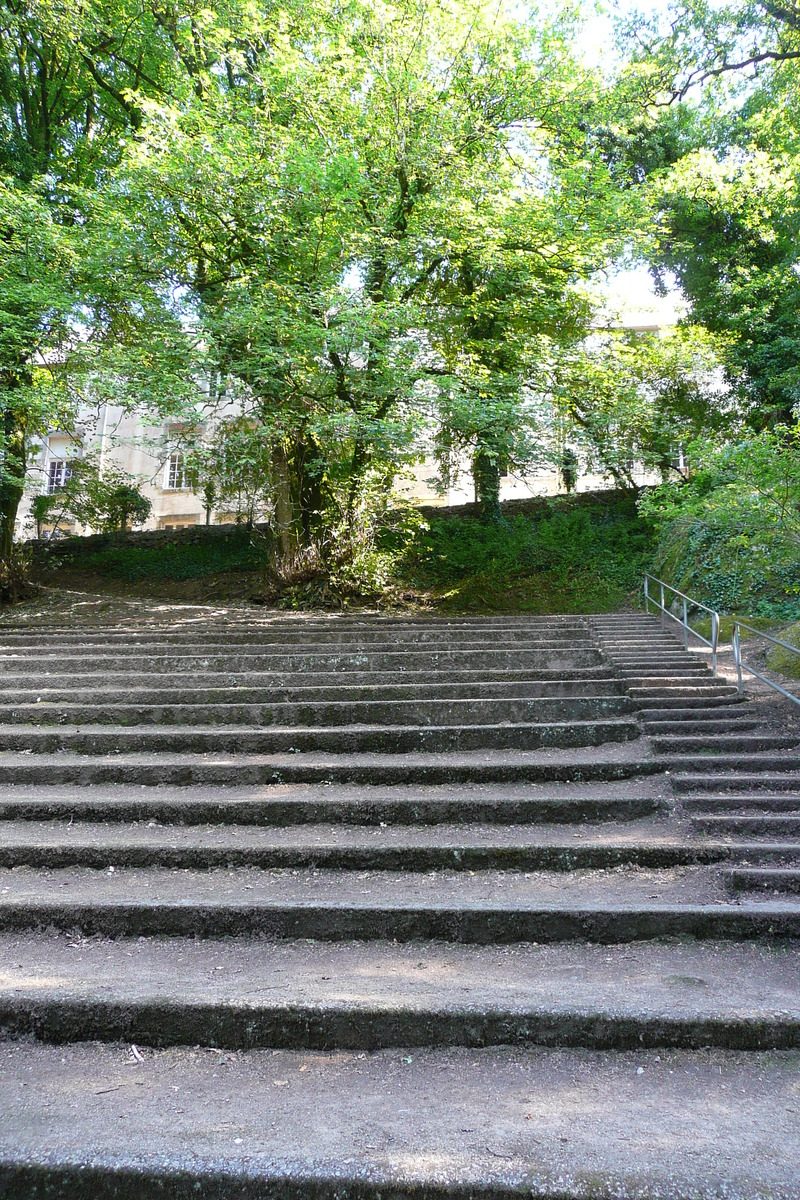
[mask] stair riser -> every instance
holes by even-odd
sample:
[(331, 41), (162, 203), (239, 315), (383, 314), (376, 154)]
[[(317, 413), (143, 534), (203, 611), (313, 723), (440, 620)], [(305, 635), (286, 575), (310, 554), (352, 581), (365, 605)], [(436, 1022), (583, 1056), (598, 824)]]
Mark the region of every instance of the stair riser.
[(404, 871), (506, 869), (564, 872), (587, 869), (610, 869), (629, 864), (654, 869), (726, 862), (732, 853), (725, 847), (680, 846), (623, 846), (529, 847), (379, 847), (365, 848), (331, 847), (234, 848), (151, 846), (72, 846), (56, 847), (34, 844), (27, 846), (0, 846), (0, 867), (61, 868), (77, 867), (103, 869), (108, 867), (198, 869), (252, 867), (265, 869), (318, 867), (327, 869)]
[(448, 683), (311, 687), (280, 688), (239, 686), (223, 687), (219, 686), (174, 688), (150, 681), (150, 685), (121, 689), (112, 683), (79, 689), (72, 687), (55, 688), (46, 684), (38, 688), (0, 689), (0, 698), (4, 706), (27, 705), (34, 711), (42, 704), (129, 705), (182, 705), (243, 704), (264, 705), (287, 704), (405, 702), (491, 700), (514, 701), (541, 700), (551, 703), (576, 698), (580, 700), (623, 696), (622, 684), (617, 680), (592, 677), (585, 679), (498, 683), (480, 681), (458, 684)]
[(800, 1020), (764, 1017), (751, 1020), (644, 1018), (632, 1015), (470, 1010), (451, 1012), (434, 1009), (386, 1010), (344, 1005), (324, 1007), (244, 1005), (176, 1004), (134, 1001), (125, 1005), (92, 998), (91, 1002), (47, 1001), (31, 995), (0, 1001), (0, 1037), (27, 1038), (58, 1044), (80, 1041), (117, 1041), (155, 1047), (207, 1045), (239, 1051), (261, 1047), (316, 1050), (350, 1049), (364, 1052), (396, 1047), (536, 1045), (585, 1047), (600, 1050), (632, 1050), (667, 1047), (692, 1049), (711, 1046), (734, 1050), (797, 1049), (800, 1045)]
[(772, 818), (765, 816), (717, 818), (692, 817), (692, 825), (696, 830), (716, 836), (773, 836), (779, 838), (789, 838), (800, 837), (800, 816), (796, 819), (789, 817)]
[(135, 753), (142, 752), (286, 754), (296, 751), (343, 754), (354, 753), (402, 753), (489, 749), (531, 750), (548, 747), (559, 748), (597, 746), (609, 742), (629, 741), (639, 736), (638, 726), (631, 721), (612, 721), (600, 723), (563, 723), (552, 725), (497, 725), (432, 728), (389, 727), (369, 730), (349, 729), (296, 729), (267, 728), (260, 730), (162, 730), (146, 728), (89, 733), (59, 731), (55, 729), (28, 729), (0, 735), (0, 752), (30, 749), (35, 753), (53, 753), (63, 749), (92, 755), (122, 752)]
[(290, 763), (279, 765), (238, 763), (214, 764), (200, 761), (189, 764), (168, 764), (93, 762), (65, 764), (27, 762), (0, 767), (0, 787), (15, 784), (45, 784), (49, 785), (111, 783), (188, 786), (196, 784), (241, 785), (280, 783), (352, 783), (369, 785), (552, 782), (614, 781), (659, 773), (661, 768), (652, 761), (637, 763), (597, 763), (587, 760), (577, 763), (481, 763), (447, 764), (395, 763), (351, 764), (345, 760), (340, 763), (308, 764)]
[[(800, 756), (785, 753), (755, 757), (751, 754), (731, 752), (727, 754), (711, 753), (704, 755), (692, 755), (660, 754), (658, 761), (662, 769), (670, 770), (673, 775), (673, 783), (677, 790), (691, 790), (699, 785), (692, 783), (687, 785), (681, 776), (691, 775), (700, 780), (699, 786), (707, 791), (712, 785), (716, 792), (724, 788), (738, 789), (751, 786), (750, 780), (754, 777), (754, 786), (782, 790), (784, 785), (776, 783), (772, 772), (787, 773), (800, 771)], [(785, 780), (785, 786), (795, 790), (798, 784), (797, 778)]]
[(373, 701), (358, 703), (259, 705), (229, 705), (187, 704), (180, 706), (100, 705), (78, 706), (44, 704), (13, 707), (3, 714), (3, 723), (50, 725), (61, 723), (72, 725), (112, 724), (129, 726), (198, 725), (228, 725), (313, 727), (358, 724), (391, 726), (402, 725), (466, 725), (481, 723), (587, 720), (631, 713), (633, 703), (626, 697), (613, 697), (513, 700), (496, 699), (453, 701), (444, 699), (428, 703), (413, 703)]
[(652, 739), (667, 735), (684, 735), (702, 743), (704, 736), (753, 732), (760, 728), (760, 722), (746, 719), (734, 720), (713, 720), (699, 721), (692, 719), (685, 719), (678, 721), (651, 721), (646, 717), (641, 720), (646, 734)]
[(688, 936), (706, 939), (800, 938), (800, 907), (676, 906), (651, 909), (555, 909), (444, 908), (350, 907), (314, 905), (260, 906), (121, 904), (106, 905), (7, 903), (0, 905), (0, 930), (44, 929), (79, 930), (85, 935), (120, 936), (219, 937), (260, 935), (285, 939), (309, 938), (412, 941), (420, 938), (485, 945), (532, 941), (539, 942), (585, 941), (610, 944), (670, 936)]
[[(289, 647), (296, 651), (317, 653), (321, 650), (391, 650), (403, 645), (416, 650), (431, 646), (457, 649), (485, 649), (487, 638), (474, 631), (414, 631), (389, 632), (373, 635), (366, 631), (349, 634), (297, 634), (266, 635), (256, 632), (249, 635), (144, 635), (139, 637), (97, 636), (86, 639), (56, 635), (47, 639), (48, 650), (55, 643), (69, 653), (99, 652), (108, 653), (110, 648), (121, 653), (144, 651), (159, 653), (172, 650), (177, 653), (219, 653), (263, 651), (268, 654), (275, 647)], [(497, 631), (505, 642), (542, 650), (582, 647), (592, 648), (593, 640), (584, 632), (565, 633), (547, 632), (537, 633), (523, 628)], [(42, 652), (42, 639), (14, 640), (3, 638), (0, 642), (0, 659), (13, 655), (29, 655), (32, 659)]]
[(748, 706), (740, 702), (738, 696), (709, 696), (705, 698), (691, 697), (642, 697), (637, 695), (636, 705), (646, 719), (673, 719), (683, 713), (691, 714), (699, 720), (714, 719), (718, 716), (734, 717), (741, 712), (744, 716), (749, 714)]
[(800, 870), (782, 872), (778, 869), (762, 873), (755, 871), (739, 870), (733, 869), (725, 873), (726, 883), (732, 892), (776, 892), (788, 895), (800, 895)]
[(679, 723), (684, 724), (688, 722), (696, 723), (699, 729), (704, 729), (720, 721), (727, 723), (736, 722), (738, 727), (747, 727), (738, 724), (740, 722), (750, 722), (757, 724), (750, 707), (745, 705), (705, 702), (702, 706), (676, 703), (662, 707), (648, 706), (648, 702), (637, 701), (637, 708), (644, 723), (655, 728), (660, 722)]
[(265, 641), (283, 643), (287, 641), (320, 642), (353, 639), (357, 641), (465, 638), (484, 641), (487, 636), (516, 636), (530, 640), (586, 640), (594, 636), (582, 619), (554, 621), (538, 618), (477, 618), (461, 620), (422, 618), (416, 621), (381, 619), (370, 616), (360, 620), (337, 617), (321, 621), (303, 618), (292, 621), (269, 621), (210, 627), (205, 619), (179, 629), (169, 622), (149, 624), (135, 631), (129, 627), (109, 626), (52, 625), (37, 622), (36, 629), (14, 630), (4, 624), (0, 637), (0, 646), (37, 648), (44, 638), (79, 645), (96, 643), (131, 644), (147, 644), (151, 641), (194, 644), (199, 641), (216, 641), (227, 644), (246, 643)]
[(665, 701), (674, 701), (680, 704), (694, 704), (703, 705), (707, 703), (726, 704), (737, 700), (737, 692), (735, 687), (715, 684), (701, 685), (685, 685), (652, 686), (628, 685), (627, 692), (636, 701), (648, 701), (661, 703)]
[(21, 689), (54, 688), (80, 689), (135, 687), (151, 688), (163, 683), (166, 687), (192, 689), (241, 687), (295, 690), (300, 687), (357, 687), (423, 685), (437, 688), (441, 684), (468, 686), (475, 682), (496, 684), (511, 683), (544, 683), (560, 686), (566, 676), (571, 685), (609, 680), (612, 688), (621, 687), (606, 664), (592, 667), (577, 667), (568, 671), (541, 668), (524, 670), (441, 670), (429, 669), (413, 672), (352, 670), (321, 674), (290, 672), (222, 670), (214, 672), (198, 671), (163, 673), (118, 670), (85, 674), (55, 669), (50, 675), (31, 672), (19, 675), (0, 674), (0, 698), (7, 691), (17, 692)]
[[(691, 775), (676, 773), (677, 767), (673, 764), (672, 784), (675, 791), (682, 795), (700, 791), (719, 794), (728, 789), (733, 797), (743, 792), (754, 793), (762, 792), (766, 795), (773, 792), (784, 792), (794, 795), (798, 790), (798, 778), (793, 775), (778, 776), (771, 774), (765, 763), (763, 774), (757, 775), (746, 771), (746, 766), (741, 772), (725, 774), (716, 773), (701, 774), (694, 763)], [(795, 769), (800, 769), (800, 763)]]
[(659, 812), (662, 802), (654, 799), (552, 800), (479, 801), (454, 799), (419, 803), (398, 798), (394, 800), (332, 801), (326, 802), (264, 800), (239, 802), (232, 800), (171, 802), (155, 799), (105, 802), (88, 798), (65, 801), (24, 801), (0, 798), (0, 820), (69, 820), (103, 822), (157, 821), (165, 824), (186, 825), (227, 823), (274, 826), (316, 823), (337, 823), (374, 826), (381, 823), (409, 825), (446, 823), (466, 825), (473, 822), (494, 825), (519, 824), (570, 824), (582, 821), (632, 820)]
[(439, 649), (429, 651), (340, 653), (292, 654), (222, 654), (151, 655), (147, 653), (132, 653), (128, 655), (103, 654), (72, 656), (65, 654), (49, 658), (39, 655), (27, 661), (13, 656), (0, 661), (0, 671), (7, 675), (26, 674), (30, 667), (41, 673), (48, 671), (96, 674), (128, 669), (167, 673), (180, 672), (245, 671), (294, 672), (309, 673), (351, 671), (426, 671), (438, 669), (493, 669), (546, 668), (564, 673), (575, 667), (599, 665), (604, 661), (599, 652), (591, 649), (559, 652), (555, 651), (489, 649), (483, 648), (473, 651), (451, 651)]
[(800, 794), (794, 796), (790, 793), (779, 795), (764, 794), (760, 795), (756, 793), (751, 795), (713, 796), (696, 796), (688, 793), (681, 797), (682, 807), (691, 813), (733, 813), (737, 810), (756, 809), (777, 812), (792, 812), (796, 810), (800, 818)]
[(726, 752), (730, 754), (755, 753), (770, 750), (791, 751), (797, 749), (797, 738), (793, 736), (752, 734), (739, 737), (732, 735), (715, 738), (711, 735), (703, 736), (675, 736), (669, 737), (651, 736), (651, 742), (655, 751), (660, 754), (701, 753), (706, 752), (712, 757)]

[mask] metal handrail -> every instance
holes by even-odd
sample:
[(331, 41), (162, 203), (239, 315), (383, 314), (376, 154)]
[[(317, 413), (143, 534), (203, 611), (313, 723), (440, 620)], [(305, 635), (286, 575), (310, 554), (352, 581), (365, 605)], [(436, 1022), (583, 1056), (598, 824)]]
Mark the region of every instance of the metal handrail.
[(732, 634), (732, 649), (737, 670), (739, 695), (743, 692), (742, 670), (744, 669), (764, 682), (800, 707), (800, 697), (791, 693), (774, 681), (769, 679), (754, 668), (743, 662), (741, 656), (741, 644), (740, 629), (746, 629), (749, 633), (776, 645), (800, 655), (800, 649), (782, 640), (764, 632), (756, 629), (742, 621), (734, 620)]
[[(712, 653), (712, 670), (715, 678), (717, 674), (717, 655), (719, 640), (720, 618), (718, 612), (682, 592), (658, 578), (646, 573), (644, 579), (645, 610), (649, 612), (648, 604), (653, 603), (662, 612), (662, 624), (665, 615), (683, 626), (684, 648), (689, 649), (689, 633), (711, 648)], [(711, 641), (690, 627), (688, 619), (688, 605), (709, 613), (711, 617)], [(682, 618), (675, 615), (665, 604), (665, 589), (682, 600)], [(656, 600), (650, 593), (649, 588), (650, 583), (657, 584), (660, 589), (660, 600)]]

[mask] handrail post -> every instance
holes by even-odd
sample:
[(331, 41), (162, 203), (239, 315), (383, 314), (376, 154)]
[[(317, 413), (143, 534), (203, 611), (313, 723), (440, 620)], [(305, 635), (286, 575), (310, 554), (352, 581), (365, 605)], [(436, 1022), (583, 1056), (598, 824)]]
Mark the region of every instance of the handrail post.
[(717, 675), (717, 653), (719, 637), (719, 615), (716, 611), (712, 611), (711, 621), (712, 647), (712, 670), (715, 678)]
[(660, 598), (661, 620), (662, 630), (664, 626), (665, 600), (664, 585), (662, 581), (660, 584)]
[(738, 693), (741, 695), (743, 691), (742, 666), (741, 661), (740, 632), (738, 622), (735, 621), (733, 626), (732, 639), (732, 645), (737, 672), (738, 682)]
[(649, 593), (649, 576), (645, 573), (644, 580), (645, 611), (649, 616), (649, 604), (650, 600)]
[(689, 630), (688, 623), (688, 616), (687, 601), (685, 597), (682, 602), (684, 637), (684, 648), (688, 650), (689, 641), (688, 634)]

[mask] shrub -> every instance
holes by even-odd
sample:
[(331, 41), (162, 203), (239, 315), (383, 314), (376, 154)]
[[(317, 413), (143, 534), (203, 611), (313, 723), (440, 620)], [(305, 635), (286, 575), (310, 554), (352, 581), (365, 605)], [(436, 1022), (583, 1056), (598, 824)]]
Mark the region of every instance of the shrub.
[(654, 570), (683, 591), (721, 611), (790, 619), (800, 613), (800, 433), (784, 426), (720, 448), (701, 442), (690, 448), (692, 475), (688, 481), (665, 484), (644, 495), (638, 509), (656, 530), (657, 542)]
[(23, 545), (13, 545), (7, 558), (0, 559), (0, 604), (13, 604), (32, 595), (37, 590), (31, 581), (32, 553), (30, 547)]

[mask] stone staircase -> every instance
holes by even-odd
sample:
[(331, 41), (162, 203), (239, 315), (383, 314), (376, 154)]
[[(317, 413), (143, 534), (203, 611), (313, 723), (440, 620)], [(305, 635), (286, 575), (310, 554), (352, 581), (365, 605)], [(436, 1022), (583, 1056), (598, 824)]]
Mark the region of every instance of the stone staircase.
[(618, 614), (594, 617), (237, 619), (0, 630), (0, 1196), (356, 1200), (534, 1196), (546, 1200), (791, 1200), (800, 1196), (800, 735), (780, 728), (781, 710), (746, 702), (648, 616)]

